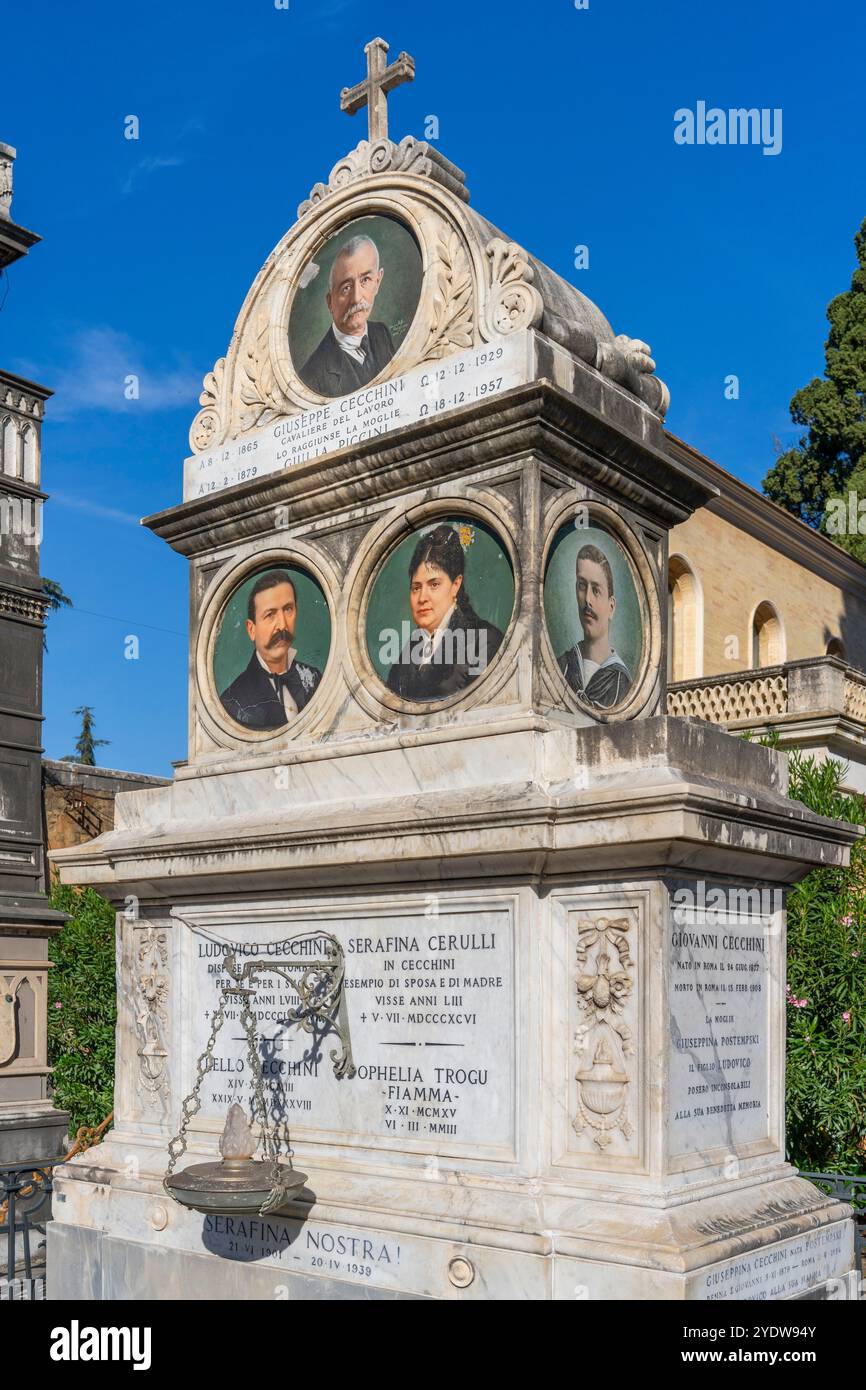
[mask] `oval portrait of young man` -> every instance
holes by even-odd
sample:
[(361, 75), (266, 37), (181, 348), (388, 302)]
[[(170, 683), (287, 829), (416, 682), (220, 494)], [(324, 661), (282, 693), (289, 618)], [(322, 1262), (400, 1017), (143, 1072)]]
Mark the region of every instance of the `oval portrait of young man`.
[(292, 361), (300, 380), (313, 392), (329, 398), (351, 395), (385, 371), (409, 330), (418, 305), (422, 279), (422, 256), (414, 237), (402, 223), (382, 214), (353, 220), (331, 236), (302, 269), (289, 320), (289, 344)]
[(331, 645), (331, 621), (327, 603), (321, 587), (311, 575), (295, 567), (274, 565), (251, 574), (234, 591), (225, 606), (213, 648), (213, 681), (225, 712), (239, 725), (255, 731), (278, 730), (295, 718), (313, 700), (322, 678)]
[(444, 700), (465, 691), (483, 674), (501, 646), (513, 611), (514, 578), (509, 558), (496, 536), (476, 520), (449, 517), (422, 527), (400, 543), (387, 558), (373, 584), (367, 609), (366, 636), (369, 657), (378, 675), (391, 693), (411, 703)]
[(560, 529), (551, 548), (544, 581), (544, 609), (549, 635), (559, 667), (572, 691), (588, 705), (606, 711), (624, 702), (638, 673), (643, 647), (641, 606), (627, 553), (610, 532), (598, 527), (569, 524)]

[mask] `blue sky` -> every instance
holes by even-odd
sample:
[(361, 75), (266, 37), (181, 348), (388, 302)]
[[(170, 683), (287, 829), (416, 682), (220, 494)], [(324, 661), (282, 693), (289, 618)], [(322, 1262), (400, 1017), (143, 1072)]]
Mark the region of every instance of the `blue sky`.
[[(826, 303), (848, 286), (854, 265), (852, 236), (866, 212), (861, 71), (866, 25), (862, 4), (734, 0), (708, 7), (689, 0), (593, 0), (581, 11), (569, 0), (477, 5), (448, 0), (425, 6), (355, 0), (226, 2), (71, 5), (50, 0), (6, 16), (0, 139), (18, 148), (13, 214), (45, 239), (0, 282), (0, 365), (53, 388), (43, 440), (46, 509), (42, 572), (64, 584), (76, 607), (50, 619), (44, 690), (46, 752), (54, 758), (73, 751), (76, 705), (94, 706), (103, 765), (163, 774), (186, 754), (187, 562), (137, 524), (139, 518), (181, 500), (182, 461), (203, 375), (224, 352), (247, 288), (309, 190), (366, 132), (366, 117), (341, 114), (338, 90), (363, 76), (363, 43), (378, 35), (416, 57), (416, 81), (390, 96), (391, 135), (422, 134), (427, 115), (439, 117), (439, 148), (466, 171), (473, 206), (596, 301), (616, 330), (647, 340), (673, 397), (668, 426), (735, 473), (758, 486), (781, 443), (795, 439), (787, 408), (792, 393), (822, 369)], [(777, 157), (753, 147), (676, 145), (673, 112), (701, 100), (710, 106), (782, 108), (784, 141)], [(125, 401), (122, 382), (132, 372), (142, 379), (139, 401)], [(139, 141), (123, 138), (127, 115), (140, 118)], [(574, 269), (574, 247), (589, 246), (589, 269)], [(139, 636), (139, 660), (124, 659), (126, 635)], [(725, 377), (739, 376), (740, 399), (725, 399)]]

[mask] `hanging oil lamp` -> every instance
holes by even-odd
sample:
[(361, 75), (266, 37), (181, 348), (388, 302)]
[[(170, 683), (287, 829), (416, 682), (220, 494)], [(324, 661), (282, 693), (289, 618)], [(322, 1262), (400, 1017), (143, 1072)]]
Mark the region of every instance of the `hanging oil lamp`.
[[(322, 958), (302, 961), (254, 957), (239, 967), (233, 953), (226, 956), (224, 966), (233, 983), (223, 985), (208, 1044), (198, 1060), (195, 1086), (183, 1102), (180, 1132), (168, 1145), (169, 1161), (164, 1180), (165, 1192), (179, 1204), (206, 1213), (263, 1215), (277, 1210), (297, 1196), (307, 1176), (293, 1167), (290, 1149), (283, 1157), (278, 1126), (268, 1116), (262, 1064), (256, 1044), (255, 1016), (251, 1005), (260, 974), (278, 973), (296, 990), (300, 1004), (288, 1013), (285, 1020), (319, 1036), (327, 1032), (336, 1032), (342, 1047), (330, 1053), (337, 1079), (355, 1076), (343, 988), (345, 965), (341, 944), (329, 934), (317, 934), (315, 941), (326, 945)], [(186, 1150), (188, 1126), (201, 1107), (200, 1091), (204, 1078), (212, 1068), (216, 1040), (224, 1020), (226, 1003), (233, 996), (241, 1001), (240, 1021), (246, 1038), (252, 1091), (250, 1119), (238, 1103), (231, 1104), (219, 1145), (221, 1160), (194, 1164), (176, 1173), (176, 1164)], [(260, 1132), (257, 1140), (252, 1126), (257, 1122)], [(260, 1142), (263, 1156), (254, 1157)]]
[(274, 1210), (296, 1195), (306, 1182), (306, 1174), (278, 1160), (257, 1159), (253, 1156), (258, 1145), (245, 1113), (239, 1103), (232, 1103), (218, 1147), (222, 1156), (220, 1161), (194, 1164), (166, 1178), (165, 1189), (179, 1203), (202, 1212), (226, 1214), (257, 1212), (261, 1214)]

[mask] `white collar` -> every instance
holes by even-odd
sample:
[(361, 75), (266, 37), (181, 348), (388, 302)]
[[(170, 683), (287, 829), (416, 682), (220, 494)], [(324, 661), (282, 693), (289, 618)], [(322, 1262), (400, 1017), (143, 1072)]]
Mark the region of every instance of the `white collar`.
[(420, 664), (424, 665), (429, 663), (442, 642), (445, 632), (448, 628), (451, 618), (456, 609), (456, 602), (454, 602), (446, 613), (438, 626), (432, 634), (424, 633), (424, 642), (422, 659)]
[[(603, 661), (594, 664), (598, 670), (611, 664), (617, 664), (624, 667), (624, 663), (613, 648), (610, 653)], [(582, 676), (585, 669), (585, 661), (593, 662), (591, 658), (584, 658), (579, 642), (576, 647), (581, 672)]]
[(256, 656), (259, 664), (269, 677), (273, 677), (278, 675), (287, 673), (294, 661), (297, 654), (295, 648), (290, 646), (287, 651), (286, 661), (286, 665), (283, 672), (275, 672), (270, 669), (256, 649)]
[(367, 328), (366, 324), (362, 333), (358, 335), (343, 334), (332, 320), (332, 331), (337, 342), (343, 349), (352, 348), (357, 349), (367, 334)]

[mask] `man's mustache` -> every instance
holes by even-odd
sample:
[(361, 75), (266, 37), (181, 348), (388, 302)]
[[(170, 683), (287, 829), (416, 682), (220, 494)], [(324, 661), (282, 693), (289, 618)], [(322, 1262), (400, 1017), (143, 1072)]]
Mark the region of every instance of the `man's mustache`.
[(595, 611), (588, 607), (584, 607), (581, 611), (581, 616), (587, 618), (594, 619), (598, 616)]
[(369, 303), (363, 300), (360, 300), (353, 304), (346, 312), (345, 318), (362, 311), (369, 311), (372, 307), (372, 303)]
[(291, 640), (291, 635), (285, 630), (280, 630), (272, 635), (267, 644), (267, 648), (275, 647), (284, 644), (288, 645)]

